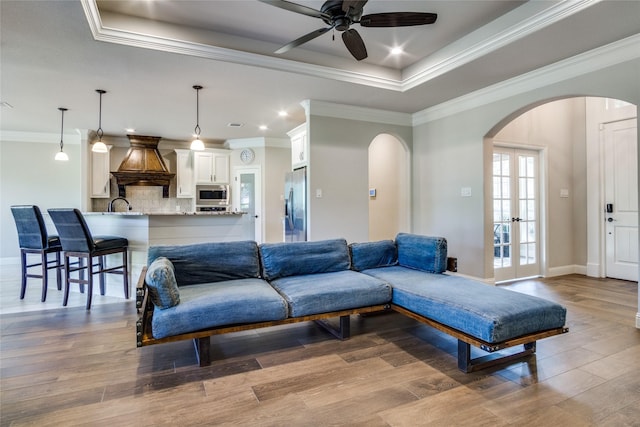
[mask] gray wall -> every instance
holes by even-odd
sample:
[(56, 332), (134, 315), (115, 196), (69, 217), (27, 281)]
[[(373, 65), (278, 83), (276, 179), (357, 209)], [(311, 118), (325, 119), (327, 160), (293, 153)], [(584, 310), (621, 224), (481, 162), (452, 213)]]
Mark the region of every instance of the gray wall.
[[(448, 238), (450, 254), (459, 258), (459, 268), (462, 273), (487, 279), (493, 276), (490, 260), (491, 253), (486, 254), (485, 247), (490, 240), (491, 219), (486, 212), (483, 193), (488, 193), (483, 184), (485, 175), (482, 159), (488, 168), (491, 145), (485, 143), (485, 137), (497, 126), (501, 127), (524, 110), (550, 100), (578, 95), (599, 96), (621, 99), (638, 105), (640, 101), (640, 60), (636, 59), (511, 96), (473, 108), (432, 120), (414, 127), (413, 151), (414, 155), (413, 210), (414, 231), (418, 233), (444, 235)], [(460, 198), (460, 189), (464, 185), (472, 188), (472, 197)]]
[[(53, 138), (52, 143), (34, 142), (16, 142), (9, 140), (0, 140), (0, 259), (5, 258), (19, 259), (17, 232), (10, 209), (10, 205), (23, 204), (37, 204), (45, 215), (48, 208), (61, 207), (81, 207), (81, 152), (79, 144), (65, 143), (64, 150), (69, 156), (70, 160), (66, 162), (55, 161), (54, 157), (59, 148), (59, 135), (57, 140)], [(55, 228), (48, 223), (49, 232), (55, 233)]]
[[(310, 163), (308, 172), (310, 217), (308, 234), (310, 240), (319, 240), (331, 238), (343, 237), (349, 242), (357, 242), (368, 241), (369, 207), (368, 184), (368, 147), (375, 137), (383, 133), (390, 134), (405, 142), (411, 150), (412, 132), (411, 126), (404, 126), (355, 120), (350, 120), (314, 115), (312, 105), (309, 126)], [(316, 198), (316, 192), (319, 188), (322, 192), (322, 198)]]

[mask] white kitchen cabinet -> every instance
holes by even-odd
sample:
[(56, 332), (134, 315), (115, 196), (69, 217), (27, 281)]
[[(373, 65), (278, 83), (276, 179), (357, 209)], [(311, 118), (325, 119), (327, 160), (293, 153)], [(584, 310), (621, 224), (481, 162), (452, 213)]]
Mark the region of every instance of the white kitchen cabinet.
[(110, 198), (110, 151), (112, 147), (111, 145), (107, 145), (108, 151), (105, 153), (101, 153), (91, 152), (91, 198)]
[(292, 169), (294, 169), (306, 165), (308, 160), (307, 151), (307, 141), (306, 122), (290, 131), (288, 134), (291, 140), (291, 157)]
[(194, 170), (193, 155), (191, 150), (183, 149), (175, 149), (176, 155), (176, 198), (193, 198), (195, 193), (194, 178)]
[(195, 180), (197, 184), (224, 184), (229, 183), (229, 155), (230, 154), (210, 151), (194, 152)]

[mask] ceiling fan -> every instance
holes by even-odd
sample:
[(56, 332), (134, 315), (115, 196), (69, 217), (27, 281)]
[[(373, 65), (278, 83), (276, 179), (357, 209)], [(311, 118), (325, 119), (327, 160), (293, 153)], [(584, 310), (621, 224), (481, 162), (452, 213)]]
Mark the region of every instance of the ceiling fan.
[(300, 14), (322, 19), (328, 26), (313, 31), (293, 41), (277, 50), (275, 54), (281, 54), (314, 39), (330, 30), (335, 29), (342, 32), (342, 38), (345, 45), (354, 58), (359, 61), (367, 58), (367, 52), (364, 42), (358, 32), (349, 26), (353, 24), (359, 24), (364, 27), (393, 27), (422, 25), (435, 23), (438, 15), (434, 13), (412, 12), (399, 12), (377, 13), (363, 16), (363, 9), (368, 0), (327, 0), (319, 10), (284, 0), (260, 0), (261, 2)]

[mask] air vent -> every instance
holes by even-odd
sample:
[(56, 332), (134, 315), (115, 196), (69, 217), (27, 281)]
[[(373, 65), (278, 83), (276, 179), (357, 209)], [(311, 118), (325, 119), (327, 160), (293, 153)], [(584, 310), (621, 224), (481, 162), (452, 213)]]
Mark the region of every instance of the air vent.
[(243, 123), (236, 123), (232, 122), (227, 124), (228, 127), (242, 127), (243, 125)]

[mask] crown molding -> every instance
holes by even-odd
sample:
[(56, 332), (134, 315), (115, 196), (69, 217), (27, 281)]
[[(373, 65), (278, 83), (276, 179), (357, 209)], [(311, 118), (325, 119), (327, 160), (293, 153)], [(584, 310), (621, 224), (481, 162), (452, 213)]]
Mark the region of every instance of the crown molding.
[(81, 0), (82, 6), (94, 39), (100, 41), (136, 47), (181, 54), (239, 64), (265, 68), (340, 81), (365, 85), (397, 91), (402, 91), (402, 84), (400, 80), (358, 72), (304, 63), (290, 60), (203, 44), (138, 33), (104, 26), (95, 0)]
[(225, 142), (224, 146), (229, 149), (233, 150), (247, 148), (266, 148), (270, 147), (281, 148), (291, 148), (290, 140), (285, 138), (253, 137), (255, 138), (250, 138), (230, 139)]
[(505, 99), (596, 71), (608, 67), (640, 58), (640, 33), (625, 39), (592, 50), (521, 75), (467, 94), (413, 114), (412, 122), (414, 126), (423, 124), (465, 111)]
[(528, 2), (413, 65), (402, 70), (400, 79), (381, 76), (368, 73), (317, 65), (198, 43), (184, 41), (103, 26), (96, 0), (80, 0), (94, 39), (99, 41), (168, 52), (288, 72), (402, 92), (407, 91), (471, 61), (483, 56), (580, 11), (601, 0), (578, 0), (549, 3), (545, 2)]
[[(0, 130), (0, 141), (9, 142), (38, 143), (50, 143), (58, 145), (60, 144), (60, 133), (30, 132)], [(79, 145), (82, 140), (81, 131), (77, 129), (70, 132), (65, 132), (63, 137), (65, 145)]]
[(503, 47), (583, 10), (597, 3), (602, 0), (575, 0), (553, 3), (550, 7), (548, 2), (528, 2), (465, 36), (423, 60), (405, 69), (403, 75), (402, 87), (403, 91), (411, 89)]
[(412, 126), (412, 114), (361, 107), (315, 100), (306, 100), (301, 103), (305, 109), (307, 118), (312, 115), (342, 119), (362, 121), (402, 126)]

